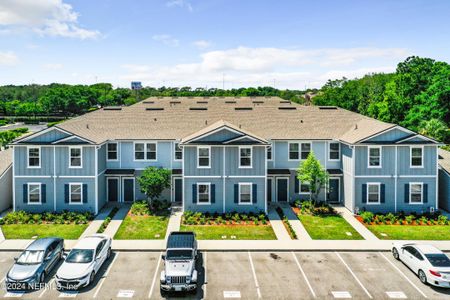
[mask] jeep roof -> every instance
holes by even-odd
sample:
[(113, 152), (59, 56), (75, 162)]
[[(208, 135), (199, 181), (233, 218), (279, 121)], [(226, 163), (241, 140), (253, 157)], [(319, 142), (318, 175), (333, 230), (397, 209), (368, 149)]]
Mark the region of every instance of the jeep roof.
[(186, 248), (193, 249), (195, 245), (195, 234), (192, 232), (171, 232), (168, 238), (167, 243), (167, 249), (180, 248)]

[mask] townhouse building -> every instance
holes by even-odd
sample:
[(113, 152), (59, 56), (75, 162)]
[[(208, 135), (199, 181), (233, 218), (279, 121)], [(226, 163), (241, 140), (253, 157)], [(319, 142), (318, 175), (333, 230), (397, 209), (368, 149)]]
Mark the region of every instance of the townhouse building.
[(106, 107), (65, 122), (13, 142), (13, 206), (15, 210), (37, 211), (88, 210), (97, 213), (106, 202), (129, 202), (147, 198), (142, 193), (136, 179), (147, 166), (164, 167), (172, 171), (172, 186), (161, 195), (163, 200), (182, 203), (184, 210), (217, 212), (244, 211), (266, 211), (269, 202), (290, 202), (300, 199), (309, 199), (309, 183), (297, 180), (297, 167), (312, 151), (330, 175), (330, 180), (319, 196), (320, 200), (345, 205), (350, 211), (365, 210), (380, 212), (422, 212), (438, 210), (438, 142), (394, 124), (385, 123), (336, 107), (303, 106), (275, 97), (153, 97), (128, 107)]

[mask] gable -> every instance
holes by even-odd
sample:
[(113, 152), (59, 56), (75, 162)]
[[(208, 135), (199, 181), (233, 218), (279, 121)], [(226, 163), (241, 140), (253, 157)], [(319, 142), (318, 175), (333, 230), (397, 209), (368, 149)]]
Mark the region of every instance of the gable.
[(416, 135), (408, 138), (406, 138), (397, 142), (399, 144), (412, 144), (416, 143), (421, 144), (432, 144), (436, 142), (424, 136), (420, 135)]
[(395, 127), (384, 132), (371, 138), (366, 139), (363, 143), (389, 143), (396, 142), (400, 140), (404, 139), (410, 136), (412, 136), (412, 133), (406, 130), (399, 129), (398, 127)]
[(223, 128), (219, 130), (210, 134), (195, 140), (195, 142), (206, 143), (213, 142), (220, 143), (237, 138), (238, 137), (242, 136), (242, 134), (239, 134), (230, 130), (226, 128)]
[(36, 136), (30, 136), (30, 137), (23, 140), (24, 141), (19, 141), (19, 143), (52, 143), (58, 140), (69, 137), (70, 136), (69, 134), (55, 128), (50, 128), (52, 129), (45, 129), (49, 131), (40, 134), (39, 132), (34, 135)]
[(68, 137), (58, 140), (52, 143), (55, 144), (86, 144), (90, 143), (88, 141), (76, 136), (68, 136)]

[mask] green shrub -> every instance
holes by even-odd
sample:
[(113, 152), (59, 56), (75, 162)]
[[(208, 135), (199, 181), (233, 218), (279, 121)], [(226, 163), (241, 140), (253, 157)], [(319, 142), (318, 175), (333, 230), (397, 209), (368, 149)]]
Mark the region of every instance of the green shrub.
[(439, 215), (437, 220), (438, 222), (438, 224), (443, 225), (447, 225), (448, 223), (448, 217), (443, 215)]
[(411, 223), (415, 220), (415, 216), (413, 215), (409, 215), (405, 217), (405, 222), (406, 220), (407, 224), (413, 224)]
[(364, 211), (360, 213), (361, 219), (362, 217), (363, 222), (368, 224), (372, 222), (373, 222), (374, 216), (375, 215), (371, 212), (369, 211)]

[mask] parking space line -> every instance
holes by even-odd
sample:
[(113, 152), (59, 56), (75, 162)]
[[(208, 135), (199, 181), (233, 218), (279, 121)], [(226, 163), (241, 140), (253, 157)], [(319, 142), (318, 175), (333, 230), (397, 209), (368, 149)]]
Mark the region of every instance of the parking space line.
[(314, 298), (316, 298), (316, 296), (315, 292), (312, 287), (306, 275), (306, 274), (300, 264), (294, 252), (291, 252), (297, 265), (305, 280), (307, 284), (310, 291)]
[(152, 292), (153, 294), (154, 287), (156, 280), (157, 275), (161, 261), (162, 257), (162, 253), (161, 251), (159, 257), (158, 261), (153, 278), (152, 282), (148, 296), (148, 298), (151, 298)]
[(38, 298), (40, 298), (44, 295), (46, 291), (50, 289), (52, 285), (55, 280), (54, 276), (49, 282), (48, 285), (49, 288), (44, 287), (43, 291), (39, 294)]
[(97, 288), (93, 296), (93, 298), (96, 298), (101, 288), (113, 265), (119, 255), (120, 252), (115, 252), (115, 255), (111, 263), (108, 267), (108, 268), (102, 278), (101, 278)]
[(335, 252), (335, 253), (351, 274), (357, 282), (367, 295), (370, 299), (373, 299), (372, 295), (369, 292), (364, 286), (362, 283), (348, 265), (343, 259), (338, 252)]
[(380, 255), (387, 261), (388, 261), (391, 266), (395, 269), (411, 284), (424, 298), (428, 298), (422, 290), (417, 287), (403, 272), (388, 259), (383, 253), (379, 252)]
[(207, 282), (208, 284), (207, 277), (207, 252), (204, 252), (204, 267), (203, 265), (204, 273), (204, 286), (203, 290), (204, 292), (203, 299), (206, 299), (207, 297)]
[(258, 298), (261, 298), (261, 294), (260, 289), (256, 275), (255, 269), (253, 263), (252, 257), (250, 251), (248, 251), (248, 254), (252, 271), (255, 283), (256, 288), (257, 290)]

